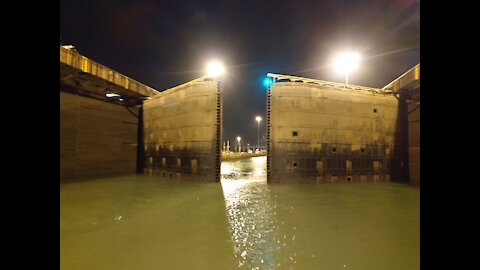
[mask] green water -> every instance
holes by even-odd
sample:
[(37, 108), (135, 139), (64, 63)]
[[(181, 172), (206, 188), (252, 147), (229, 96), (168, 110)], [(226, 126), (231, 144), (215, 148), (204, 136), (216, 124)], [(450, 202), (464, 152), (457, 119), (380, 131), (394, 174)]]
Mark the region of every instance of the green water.
[(265, 156), (248, 159), (222, 163), (222, 183), (202, 183), (180, 182), (156, 177), (134, 176), (98, 179), (75, 183), (61, 184), (60, 191), (60, 252), (60, 265), (63, 270), (76, 269), (420, 269), (420, 236), (419, 191), (416, 187), (393, 183), (353, 183), (284, 185), (266, 183)]

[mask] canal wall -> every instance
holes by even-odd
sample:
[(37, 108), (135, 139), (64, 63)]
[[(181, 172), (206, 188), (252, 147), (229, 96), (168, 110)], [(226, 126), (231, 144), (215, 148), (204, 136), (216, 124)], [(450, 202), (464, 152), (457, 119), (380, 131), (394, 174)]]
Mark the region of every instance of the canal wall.
[(104, 101), (65, 92), (61, 89), (60, 94), (60, 180), (64, 181), (75, 178), (94, 177), (127, 174), (134, 174), (136, 170), (137, 155), (137, 126), (138, 120), (135, 115), (139, 111), (133, 107), (128, 109), (123, 106)]
[(268, 182), (301, 182), (388, 181), (405, 178), (408, 171), (408, 159), (407, 146), (408, 142), (406, 108), (405, 103), (399, 103), (399, 99), (392, 95), (377, 93), (371, 91), (357, 90), (335, 86), (321, 85), (299, 82), (276, 82), (271, 85), (267, 94), (267, 138), (268, 142), (267, 169)]
[(220, 180), (220, 158), (222, 105), (218, 81), (202, 81), (188, 84), (170, 89), (153, 96), (143, 104), (143, 126), (144, 172), (151, 175), (159, 175), (173, 178), (212, 182)]
[(409, 170), (409, 176), (410, 180), (413, 184), (420, 185), (420, 102), (412, 102), (408, 104), (408, 133), (409, 143), (408, 148)]
[(421, 93), (420, 82), (420, 63), (419, 63), (403, 74), (382, 88), (392, 91), (399, 99), (404, 109), (404, 115), (407, 115), (408, 143), (408, 178), (413, 185), (420, 185), (420, 114), (420, 97)]

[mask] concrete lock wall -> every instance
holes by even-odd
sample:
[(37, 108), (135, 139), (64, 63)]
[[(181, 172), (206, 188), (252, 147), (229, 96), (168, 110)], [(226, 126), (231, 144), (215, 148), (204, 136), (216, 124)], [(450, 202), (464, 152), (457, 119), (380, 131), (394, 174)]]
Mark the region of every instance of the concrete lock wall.
[(145, 173), (159, 175), (167, 177), (190, 179), (201, 181), (220, 181), (220, 157), (221, 135), (221, 99), (218, 81), (205, 81), (190, 84), (165, 91), (144, 102), (143, 113), (145, 164)]
[(329, 182), (352, 181), (389, 181), (408, 167), (405, 158), (406, 140), (402, 120), (399, 113), (398, 100), (393, 96), (363, 91), (293, 82), (278, 82), (271, 86), (267, 95), (268, 154), (267, 159), (267, 174), (269, 182)]
[(409, 143), (408, 147), (409, 171), (409, 177), (411, 182), (418, 185), (420, 182), (420, 104), (414, 102), (408, 104), (408, 131)]
[[(106, 176), (122, 174), (134, 174), (136, 169), (137, 137), (137, 127), (138, 119), (123, 106), (60, 91), (60, 181), (76, 178)], [(128, 108), (137, 115), (138, 110), (134, 108)]]

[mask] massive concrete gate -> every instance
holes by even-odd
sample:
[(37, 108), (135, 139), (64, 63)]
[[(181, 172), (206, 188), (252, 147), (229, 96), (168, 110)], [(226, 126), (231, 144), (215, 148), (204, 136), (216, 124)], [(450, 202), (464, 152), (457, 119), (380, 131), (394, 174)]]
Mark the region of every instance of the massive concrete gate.
[(181, 179), (191, 179), (201, 181), (220, 181), (220, 160), (222, 105), (219, 87), (219, 82), (206, 79), (200, 79), (165, 91), (144, 102), (143, 111), (143, 131), (145, 158), (145, 173)]
[(405, 146), (405, 121), (397, 98), (378, 89), (359, 87), (346, 87), (341, 84), (284, 75), (268, 74), (275, 79), (267, 94), (267, 174), (269, 182), (326, 182), (349, 181), (389, 181), (396, 176), (402, 177), (407, 166)]

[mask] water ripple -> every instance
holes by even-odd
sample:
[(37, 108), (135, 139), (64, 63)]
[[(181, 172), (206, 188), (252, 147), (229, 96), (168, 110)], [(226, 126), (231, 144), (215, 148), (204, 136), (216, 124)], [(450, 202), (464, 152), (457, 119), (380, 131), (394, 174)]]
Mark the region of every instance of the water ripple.
[[(232, 239), (234, 244), (234, 252), (238, 265), (238, 269), (274, 269), (282, 265), (289, 264), (296, 264), (295, 260), (296, 254), (287, 254), (285, 247), (293, 241), (295, 241), (295, 236), (288, 236), (280, 233), (280, 225), (277, 219), (276, 212), (276, 204), (272, 199), (268, 185), (266, 181), (265, 157), (259, 157), (253, 162), (226, 162), (222, 163), (222, 186), (226, 204), (226, 210), (232, 235)], [(280, 260), (280, 258), (287, 258), (287, 260)]]

